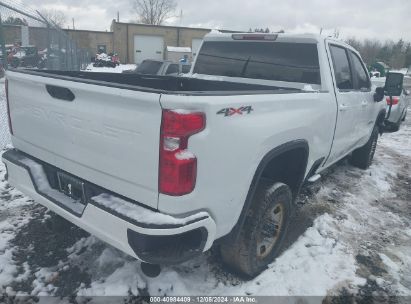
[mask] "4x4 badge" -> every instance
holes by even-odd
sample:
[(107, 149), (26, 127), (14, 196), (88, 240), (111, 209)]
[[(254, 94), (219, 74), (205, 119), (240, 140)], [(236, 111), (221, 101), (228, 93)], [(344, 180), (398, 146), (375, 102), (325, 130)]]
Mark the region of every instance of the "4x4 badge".
[(232, 116), (237, 114), (239, 115), (243, 115), (244, 113), (249, 114), (253, 111), (253, 110), (252, 106), (243, 106), (239, 108), (224, 108), (218, 111), (216, 114), (222, 114), (226, 117), (228, 116)]

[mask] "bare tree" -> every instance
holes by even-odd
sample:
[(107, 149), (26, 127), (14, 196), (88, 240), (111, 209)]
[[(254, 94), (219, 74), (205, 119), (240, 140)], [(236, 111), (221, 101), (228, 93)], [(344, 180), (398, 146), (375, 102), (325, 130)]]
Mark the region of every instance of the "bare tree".
[(44, 18), (61, 28), (65, 27), (67, 21), (67, 17), (62, 11), (50, 9), (51, 10), (42, 10), (41, 13)]
[(169, 18), (170, 18), (172, 14), (176, 9), (177, 5), (175, 0), (132, 0), (134, 8), (137, 13), (139, 18), (139, 22), (146, 24), (156, 25), (160, 25)]

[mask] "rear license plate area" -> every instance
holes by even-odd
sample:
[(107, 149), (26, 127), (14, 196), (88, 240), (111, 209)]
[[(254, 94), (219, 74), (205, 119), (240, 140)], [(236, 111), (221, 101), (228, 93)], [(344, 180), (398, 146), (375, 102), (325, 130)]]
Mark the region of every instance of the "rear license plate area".
[(79, 179), (66, 173), (62, 172), (57, 172), (58, 188), (59, 191), (76, 201), (78, 203), (85, 205), (86, 203), (84, 182), (83, 182)]

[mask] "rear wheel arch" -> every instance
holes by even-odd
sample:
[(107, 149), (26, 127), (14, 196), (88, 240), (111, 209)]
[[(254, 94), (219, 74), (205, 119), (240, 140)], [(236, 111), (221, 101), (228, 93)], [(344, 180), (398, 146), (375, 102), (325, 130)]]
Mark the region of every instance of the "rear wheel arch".
[[(244, 223), (248, 211), (251, 206), (254, 195), (258, 185), (261, 179), (266, 179), (271, 180), (274, 182), (282, 182), (286, 184), (291, 188), (294, 200), (298, 194), (303, 183), (308, 161), (309, 147), (307, 140), (299, 139), (301, 140), (294, 140), (283, 144), (269, 151), (261, 160), (255, 172), (250, 186), (239, 218), (230, 233), (221, 239), (220, 241), (234, 241), (237, 237)], [(280, 163), (283, 168), (291, 163), (292, 168), (284, 175), (275, 173), (274, 171)]]

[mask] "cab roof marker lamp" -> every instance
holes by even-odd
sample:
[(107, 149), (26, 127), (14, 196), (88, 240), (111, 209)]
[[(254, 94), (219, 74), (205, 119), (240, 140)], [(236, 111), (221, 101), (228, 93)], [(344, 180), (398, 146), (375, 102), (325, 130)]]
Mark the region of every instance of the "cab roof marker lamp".
[(275, 41), (278, 37), (278, 35), (276, 34), (232, 34), (232, 39), (235, 40), (248, 40), (267, 41)]

